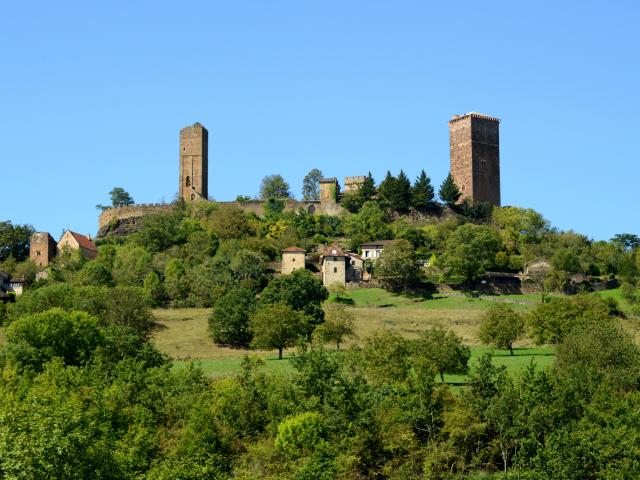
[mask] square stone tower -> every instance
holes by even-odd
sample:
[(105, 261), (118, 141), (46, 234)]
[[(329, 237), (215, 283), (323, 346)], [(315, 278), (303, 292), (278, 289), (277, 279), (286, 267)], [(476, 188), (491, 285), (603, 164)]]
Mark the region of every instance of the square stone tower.
[(198, 123), (193, 124), (180, 130), (180, 182), (179, 191), (180, 197), (186, 201), (193, 201), (201, 199), (208, 199), (208, 132), (205, 127)]
[(32, 261), (41, 268), (47, 267), (57, 253), (57, 244), (48, 232), (35, 232), (30, 239), (30, 260)]
[(456, 115), (449, 121), (450, 143), (450, 170), (456, 184), (462, 193), (461, 200), (469, 198), (475, 202), (482, 201), (499, 207), (501, 201), (500, 186), (499, 124), (500, 119), (474, 112), (461, 115)]

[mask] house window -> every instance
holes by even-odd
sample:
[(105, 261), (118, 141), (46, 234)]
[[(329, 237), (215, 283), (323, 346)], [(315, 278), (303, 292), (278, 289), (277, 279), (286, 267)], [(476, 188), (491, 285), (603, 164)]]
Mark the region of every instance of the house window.
[(461, 186), (461, 190), (464, 191), (465, 191), (466, 186), (464, 184)]
[(337, 261), (337, 257), (334, 256), (333, 259), (333, 261)]
[(355, 260), (352, 260), (351, 263), (351, 265), (355, 265)]
[(334, 273), (337, 273), (337, 267), (334, 267), (333, 271), (334, 270), (333, 274)]
[(369, 252), (368, 250), (364, 252), (365, 256), (365, 258), (368, 258), (369, 256)]
[(40, 251), (36, 251), (36, 256), (41, 256), (41, 252)]

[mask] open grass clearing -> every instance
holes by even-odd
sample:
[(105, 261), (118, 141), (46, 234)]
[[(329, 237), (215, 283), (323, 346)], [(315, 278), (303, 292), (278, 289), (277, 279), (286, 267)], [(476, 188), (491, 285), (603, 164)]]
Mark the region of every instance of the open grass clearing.
[[(526, 368), (533, 362), (537, 368), (545, 368), (551, 365), (555, 357), (553, 349), (549, 347), (529, 348), (516, 349), (514, 357), (506, 350), (495, 350), (484, 347), (471, 347), (470, 370), (474, 368), (479, 358), (486, 353), (492, 353), (494, 365), (505, 366), (510, 373), (518, 373)], [(218, 359), (200, 360), (192, 362), (186, 361), (174, 361), (174, 369), (185, 369), (192, 363), (199, 368), (208, 376), (215, 378), (237, 374), (241, 368), (242, 356)], [(280, 361), (274, 354), (269, 355), (259, 354), (264, 361), (264, 365), (259, 368), (268, 373), (285, 374), (293, 372), (293, 368), (287, 356)], [(463, 385), (468, 381), (466, 375), (445, 375), (445, 383)]]

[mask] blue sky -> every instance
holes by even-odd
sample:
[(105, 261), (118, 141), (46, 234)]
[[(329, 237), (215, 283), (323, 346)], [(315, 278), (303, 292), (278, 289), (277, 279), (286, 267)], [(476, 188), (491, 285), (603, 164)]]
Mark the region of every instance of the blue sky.
[(172, 199), (178, 188), (178, 129), (199, 120), (210, 130), (209, 192), (216, 200), (232, 200), (237, 194), (256, 195), (262, 176), (280, 172), (298, 197), (305, 172), (317, 166), (327, 176), (359, 175), (370, 171), (380, 181), (388, 168), (396, 174), (402, 167), (413, 179), (423, 167), (438, 186), (449, 169), (447, 122), (452, 114), (477, 111), (501, 118), (502, 204), (535, 208), (560, 229), (573, 229), (600, 240), (621, 232), (640, 233), (640, 216), (637, 211), (640, 168), (638, 117), (640, 110), (640, 3), (629, 1), (480, 2), (376, 1), (264, 1), (2, 2), (0, 10), (0, 218), (30, 224), (57, 237), (65, 227), (94, 235), (97, 229), (97, 203), (108, 203), (108, 191), (115, 186), (125, 187), (140, 204)]

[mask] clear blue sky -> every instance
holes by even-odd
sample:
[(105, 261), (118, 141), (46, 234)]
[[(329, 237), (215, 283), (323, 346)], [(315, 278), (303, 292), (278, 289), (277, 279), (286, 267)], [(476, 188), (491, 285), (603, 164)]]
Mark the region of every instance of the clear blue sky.
[(319, 167), (326, 176), (359, 175), (371, 170), (376, 180), (403, 168), (413, 179), (423, 167), (438, 186), (449, 169), (447, 122), (451, 114), (476, 111), (501, 118), (502, 204), (535, 208), (560, 229), (573, 229), (600, 240), (619, 232), (640, 233), (640, 215), (637, 208), (640, 173), (640, 62), (640, 3), (632, 1), (512, 1), (262, 1), (2, 2), (0, 12), (0, 218), (29, 224), (58, 238), (63, 228), (96, 234), (98, 203), (108, 203), (108, 191), (115, 186), (126, 188), (139, 203), (170, 201), (178, 190), (178, 129), (199, 120), (210, 130), (209, 193), (217, 200), (232, 200), (237, 194), (256, 195), (263, 175), (282, 173), (298, 197), (303, 177), (310, 168)]

